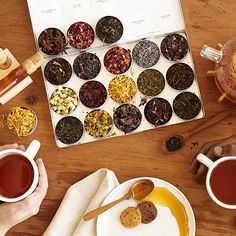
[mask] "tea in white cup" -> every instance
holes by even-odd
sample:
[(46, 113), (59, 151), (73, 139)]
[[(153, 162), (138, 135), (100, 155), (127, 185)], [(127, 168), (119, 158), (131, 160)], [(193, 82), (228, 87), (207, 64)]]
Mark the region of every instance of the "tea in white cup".
[(231, 156), (227, 157), (223, 157), (214, 162), (206, 156), (202, 154), (199, 154), (196, 159), (209, 168), (206, 179), (206, 184), (207, 190), (211, 198), (219, 205), (225, 208), (232, 209), (236, 209), (236, 157)]
[(40, 147), (39, 141), (34, 140), (29, 146), (25, 152), (17, 149), (8, 149), (0, 152), (0, 200), (6, 202), (15, 202), (23, 199), (28, 196), (34, 191), (37, 186), (39, 178), (39, 174), (37, 166), (34, 160), (33, 160), (37, 153)]

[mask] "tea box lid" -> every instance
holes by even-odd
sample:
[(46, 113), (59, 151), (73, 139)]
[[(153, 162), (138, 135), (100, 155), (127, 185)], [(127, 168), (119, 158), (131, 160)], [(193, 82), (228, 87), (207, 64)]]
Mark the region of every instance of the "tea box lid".
[[(180, 0), (117, 0), (70, 0), (66, 1), (58, 0), (27, 0), (36, 42), (41, 32), (47, 28), (53, 27), (61, 30), (66, 35), (69, 27), (76, 22), (85, 22), (91, 25), (94, 30), (98, 20), (105, 16), (115, 16), (122, 22), (124, 29), (123, 35), (118, 42), (119, 44), (158, 35), (162, 35), (174, 32), (182, 31), (185, 29), (185, 25), (181, 5)], [(105, 46), (97, 37), (90, 48), (95, 48)], [(78, 51), (72, 48), (67, 51), (70, 54)]]

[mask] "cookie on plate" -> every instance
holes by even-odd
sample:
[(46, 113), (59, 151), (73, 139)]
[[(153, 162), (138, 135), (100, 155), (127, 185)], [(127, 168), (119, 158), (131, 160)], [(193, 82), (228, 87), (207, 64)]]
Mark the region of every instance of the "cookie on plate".
[(132, 228), (136, 226), (141, 223), (141, 213), (139, 209), (135, 207), (128, 207), (121, 213), (120, 218), (121, 223), (124, 227), (128, 228)]
[(140, 203), (137, 206), (138, 210), (139, 209), (141, 213), (141, 223), (146, 224), (150, 223), (156, 218), (157, 214), (157, 210), (156, 206), (151, 202), (149, 201), (144, 201)]

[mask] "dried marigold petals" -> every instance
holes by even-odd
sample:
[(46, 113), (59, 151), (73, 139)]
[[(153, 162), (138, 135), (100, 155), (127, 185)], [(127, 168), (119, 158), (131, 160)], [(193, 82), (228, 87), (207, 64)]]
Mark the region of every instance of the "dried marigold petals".
[(108, 91), (111, 98), (115, 101), (119, 103), (123, 103), (131, 101), (135, 95), (137, 91), (137, 88), (135, 83), (134, 80), (129, 77), (125, 75), (119, 75), (112, 79), (109, 85)]
[(13, 107), (8, 115), (7, 120), (7, 125), (10, 131), (11, 131), (19, 137), (27, 136), (27, 135), (31, 134), (36, 127), (37, 123), (37, 117), (35, 113), (30, 109), (23, 107)]

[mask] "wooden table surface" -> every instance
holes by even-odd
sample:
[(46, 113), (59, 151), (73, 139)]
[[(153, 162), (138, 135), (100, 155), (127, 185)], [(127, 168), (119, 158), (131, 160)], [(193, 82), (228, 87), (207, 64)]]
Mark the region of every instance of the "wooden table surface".
[[(45, 90), (40, 69), (31, 76), (35, 82), (4, 106), (0, 106), (0, 115), (7, 113), (12, 106), (21, 105), (27, 105), (25, 101), (26, 96), (34, 94), (39, 98), (38, 103), (32, 106), (39, 118), (39, 125), (35, 133), (29, 137), (20, 140), (9, 132), (6, 128), (0, 129), (0, 145), (16, 142), (28, 145), (32, 139), (40, 139), (42, 146), (38, 156), (43, 159), (47, 168), (50, 186), (46, 197), (37, 215), (11, 229), (7, 235), (42, 235), (53, 217), (68, 187), (102, 167), (109, 168), (115, 172), (120, 182), (139, 176), (152, 176), (168, 181), (176, 186), (186, 195), (192, 206), (196, 217), (197, 235), (207, 236), (220, 235), (229, 236), (236, 235), (236, 216), (235, 211), (227, 210), (219, 207), (211, 200), (206, 191), (204, 184), (196, 181), (190, 171), (191, 160), (204, 142), (225, 137), (235, 132), (235, 105), (227, 101), (218, 104), (217, 100), (220, 95), (213, 80), (205, 77), (206, 71), (214, 67), (214, 63), (200, 57), (199, 52), (202, 45), (206, 43), (213, 46), (219, 42), (223, 43), (235, 35), (236, 23), (236, 0), (181, 0), (186, 24), (186, 30), (189, 35), (193, 56), (204, 104), (206, 115), (204, 119), (178, 125), (156, 129), (142, 133), (124, 137), (120, 137), (63, 149), (58, 149), (55, 144)], [(10, 49), (20, 62), (32, 55), (36, 50), (26, 1), (20, 0), (1, 0), (0, 15), (0, 46)], [(175, 133), (186, 131), (200, 124), (210, 117), (225, 109), (232, 112), (231, 116), (216, 126), (212, 127), (190, 139), (185, 148), (174, 155), (164, 155), (159, 146), (164, 138)]]

